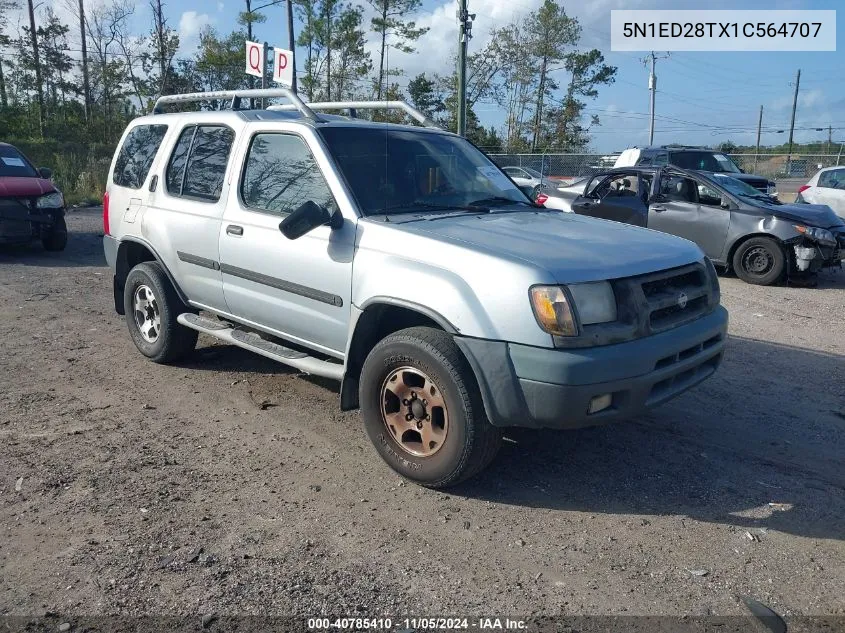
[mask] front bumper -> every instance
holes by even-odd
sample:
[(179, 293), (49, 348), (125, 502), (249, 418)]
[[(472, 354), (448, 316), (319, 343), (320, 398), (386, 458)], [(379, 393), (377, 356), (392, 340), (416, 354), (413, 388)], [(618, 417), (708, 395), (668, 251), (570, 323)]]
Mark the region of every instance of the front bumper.
[(0, 211), (0, 244), (24, 244), (43, 237), (52, 230), (53, 225), (65, 214), (65, 208), (30, 210), (23, 206), (9, 208), (5, 206)]
[[(456, 337), (456, 341), (468, 359), (477, 377), (488, 418), (493, 425), (502, 427), (513, 426), (570, 429), (592, 426), (630, 417), (667, 401), (711, 376), (720, 365), (726, 341), (728, 312), (720, 305), (715, 311), (686, 325), (655, 335), (619, 344), (572, 350), (540, 348), (497, 341)], [(588, 413), (592, 399), (610, 394), (610, 407), (592, 414)]]

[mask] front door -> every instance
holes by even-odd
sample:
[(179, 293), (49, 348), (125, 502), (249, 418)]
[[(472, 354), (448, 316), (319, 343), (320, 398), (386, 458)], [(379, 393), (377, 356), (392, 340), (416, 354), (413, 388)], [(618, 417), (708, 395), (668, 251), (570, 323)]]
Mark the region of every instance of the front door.
[(339, 229), (322, 226), (295, 240), (288, 240), (279, 230), (280, 223), (288, 214), (309, 200), (333, 210), (338, 209), (338, 198), (346, 199), (339, 190), (334, 194), (323, 174), (329, 172), (330, 166), (316, 140), (282, 132), (256, 132), (250, 139), (244, 153), (240, 182), (233, 186), (220, 231), (220, 258), (225, 298), (231, 314), (278, 333), (283, 337), (338, 357), (345, 353), (350, 313), (351, 281), (356, 224), (350, 211)]
[(720, 192), (707, 185), (686, 177), (674, 175), (663, 175), (659, 184), (659, 197), (650, 204), (648, 214), (648, 227), (657, 230), (679, 236), (695, 242), (709, 258), (722, 262), (725, 242), (730, 222), (730, 210), (721, 207), (722, 197)]
[(641, 178), (637, 172), (616, 173), (603, 177), (596, 178), (588, 185), (584, 195), (578, 197), (571, 205), (574, 213), (641, 226), (646, 226), (646, 201), (648, 197), (649, 182)]

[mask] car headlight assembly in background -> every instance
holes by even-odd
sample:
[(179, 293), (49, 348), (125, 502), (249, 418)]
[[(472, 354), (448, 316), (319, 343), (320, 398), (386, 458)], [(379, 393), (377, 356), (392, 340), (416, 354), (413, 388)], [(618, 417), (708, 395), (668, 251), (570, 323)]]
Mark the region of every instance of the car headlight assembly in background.
[(816, 227), (809, 227), (801, 225), (795, 225), (795, 229), (806, 237), (823, 245), (830, 246), (837, 246), (837, 241), (834, 235), (828, 230)]
[(37, 200), (37, 208), (42, 209), (52, 209), (64, 207), (64, 201), (63, 196), (59, 191), (41, 196)]
[(617, 309), (615, 295), (608, 281), (581, 284), (575, 284), (564, 287), (560, 286), (535, 286), (530, 289), (530, 296), (533, 310), (538, 323), (543, 330), (553, 335), (569, 337), (579, 335), (574, 313), (575, 309), (582, 325), (588, 325), (615, 321), (617, 317)]

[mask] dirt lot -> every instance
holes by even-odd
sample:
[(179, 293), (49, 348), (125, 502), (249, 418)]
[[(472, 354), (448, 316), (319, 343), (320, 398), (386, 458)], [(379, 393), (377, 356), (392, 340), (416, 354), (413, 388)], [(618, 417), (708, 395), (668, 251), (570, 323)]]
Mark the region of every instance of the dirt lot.
[(180, 366), (161, 367), (144, 360), (131, 343), (124, 321), (112, 311), (111, 279), (101, 251), (99, 210), (71, 212), (69, 249), (52, 255), (37, 247), (0, 251), (0, 527), (0, 615), (77, 614), (363, 614), (423, 615), (474, 614), (745, 614), (738, 596), (752, 596), (783, 615), (845, 614), (845, 273), (826, 274), (818, 289), (750, 287), (733, 278), (723, 278), (723, 300), (731, 312), (731, 339), (726, 361), (716, 377), (651, 414), (628, 423), (576, 432), (513, 432), (495, 464), (480, 477), (445, 495), (404, 483), (376, 458), (356, 414), (339, 413), (336, 384), (304, 377), (256, 356), (202, 337), (195, 357)]

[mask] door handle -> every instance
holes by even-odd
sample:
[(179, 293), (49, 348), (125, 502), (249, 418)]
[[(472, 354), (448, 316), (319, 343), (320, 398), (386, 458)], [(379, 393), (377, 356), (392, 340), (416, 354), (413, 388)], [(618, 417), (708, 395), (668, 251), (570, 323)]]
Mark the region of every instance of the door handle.
[(235, 225), (228, 225), (226, 229), (226, 233), (230, 235), (237, 236), (243, 236), (243, 227)]
[(652, 205), (651, 210), (659, 213), (662, 212), (666, 211), (666, 208), (657, 206), (653, 206)]

